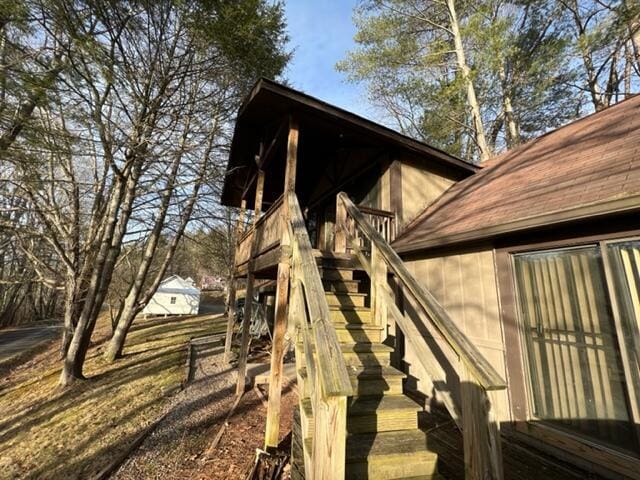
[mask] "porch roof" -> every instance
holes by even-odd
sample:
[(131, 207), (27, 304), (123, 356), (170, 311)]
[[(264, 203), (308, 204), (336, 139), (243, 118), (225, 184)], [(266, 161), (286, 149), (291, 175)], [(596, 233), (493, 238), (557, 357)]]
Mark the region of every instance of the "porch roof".
[[(221, 200), (223, 205), (239, 206), (243, 194), (257, 170), (256, 158), (261, 140), (267, 146), (275, 136), (282, 132), (281, 126), (290, 115), (295, 115), (300, 125), (300, 151), (298, 157), (298, 165), (313, 162), (320, 163), (329, 161), (322, 154), (356, 148), (386, 149), (390, 151), (405, 150), (418, 159), (436, 166), (454, 169), (463, 178), (477, 171), (478, 167), (431, 146), (288, 87), (263, 78), (257, 82), (245, 100), (238, 113)], [(264, 202), (268, 204), (276, 199), (282, 191), (286, 138), (285, 130), (285, 141), (280, 141), (273, 158), (279, 159), (265, 167)], [(248, 208), (253, 205), (253, 190), (248, 188), (246, 196)], [(300, 178), (300, 168), (297, 182), (303, 190), (305, 181), (313, 182), (313, 178)]]
[(504, 153), (492, 160), (478, 173), (456, 184), (414, 220), (392, 245), (400, 253), (407, 253), (464, 242), (482, 240), (534, 228), (548, 227), (568, 222), (640, 210), (640, 96), (635, 96), (602, 111), (585, 117)]

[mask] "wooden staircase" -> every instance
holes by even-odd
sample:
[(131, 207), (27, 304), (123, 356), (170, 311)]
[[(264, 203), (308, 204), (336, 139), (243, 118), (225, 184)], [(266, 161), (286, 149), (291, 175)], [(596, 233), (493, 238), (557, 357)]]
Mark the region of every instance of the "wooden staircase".
[[(428, 479), (437, 478), (437, 455), (428, 449), (426, 433), (418, 428), (418, 413), (421, 409), (419, 405), (403, 394), (403, 381), (406, 375), (390, 365), (390, 357), (393, 349), (383, 343), (385, 335), (385, 326), (375, 324), (370, 306), (368, 287), (353, 275), (356, 270), (354, 259), (349, 256), (328, 255), (318, 258), (320, 272), (332, 323), (335, 329), (354, 392), (347, 400), (347, 429), (345, 479)], [(301, 401), (301, 417), (302, 435), (309, 451), (314, 428), (311, 399), (303, 397)], [(302, 384), (308, 379), (302, 355), (299, 361), (299, 379)], [(298, 463), (293, 469), (302, 470), (304, 466)]]

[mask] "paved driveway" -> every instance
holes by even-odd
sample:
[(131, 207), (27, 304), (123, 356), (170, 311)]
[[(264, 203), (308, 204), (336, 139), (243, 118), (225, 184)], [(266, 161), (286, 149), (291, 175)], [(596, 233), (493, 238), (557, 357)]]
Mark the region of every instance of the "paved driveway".
[(5, 362), (23, 352), (31, 349), (43, 342), (56, 338), (60, 335), (61, 330), (61, 326), (32, 326), (28, 327), (17, 327), (0, 330), (0, 364)]

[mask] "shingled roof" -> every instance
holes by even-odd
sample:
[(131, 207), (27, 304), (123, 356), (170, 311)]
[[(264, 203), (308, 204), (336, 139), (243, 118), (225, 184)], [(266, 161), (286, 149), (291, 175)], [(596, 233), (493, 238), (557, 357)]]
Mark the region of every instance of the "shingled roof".
[(400, 253), (407, 253), (439, 246), (494, 237), (518, 231), (619, 212), (640, 210), (640, 96), (635, 96), (605, 110), (585, 117), (502, 154), (489, 162), (481, 171), (454, 185), (439, 199), (418, 216), (396, 240), (392, 246)]

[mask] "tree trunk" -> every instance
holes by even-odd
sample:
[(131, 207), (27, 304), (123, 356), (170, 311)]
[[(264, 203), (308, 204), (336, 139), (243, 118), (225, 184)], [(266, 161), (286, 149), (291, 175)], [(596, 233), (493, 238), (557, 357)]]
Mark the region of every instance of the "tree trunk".
[(486, 141), (484, 129), (482, 121), (480, 106), (477, 99), (470, 70), (467, 63), (463, 44), (456, 12), (454, 0), (447, 0), (447, 4), (450, 20), (451, 32), (453, 36), (458, 67), (462, 74), (465, 83), (467, 100), (471, 113), (473, 124), (475, 142), (480, 152), (480, 161), (483, 162), (487, 160), (491, 157), (491, 152)]
[(61, 359), (65, 358), (74, 333), (75, 322), (77, 311), (76, 299), (77, 283), (74, 272), (68, 272), (67, 275), (65, 285), (64, 314), (64, 321), (63, 334), (60, 352)]
[(577, 34), (577, 44), (583, 61), (583, 65), (587, 78), (587, 83), (593, 105), (595, 110), (599, 111), (605, 108), (602, 93), (599, 84), (591, 53), (588, 48), (586, 31), (581, 18), (579, 9), (578, 2), (574, 0), (570, 9), (573, 16)]
[[(99, 303), (99, 292), (106, 278), (106, 269), (109, 259), (112, 254), (112, 246), (118, 225), (123, 220), (122, 216), (118, 217), (121, 207), (125, 208), (126, 200), (132, 203), (134, 196), (131, 191), (130, 177), (124, 179), (119, 177), (116, 181), (107, 212), (105, 227), (102, 236), (99, 252), (94, 261), (90, 280), (84, 295), (83, 306), (65, 357), (63, 368), (60, 379), (60, 384), (64, 386), (70, 385), (74, 380), (83, 379), (82, 369), (99, 309), (95, 307)], [(125, 196), (125, 183), (127, 183), (127, 192)]]
[[(637, 9), (630, 17), (627, 25), (630, 43), (630, 49), (629, 56), (635, 60), (635, 68), (639, 75), (640, 73), (640, 13)], [(624, 8), (628, 11), (632, 8), (628, 1), (624, 1)]]
[[(126, 335), (135, 317), (141, 309), (137, 307), (139, 297), (147, 277), (149, 269), (153, 260), (161, 235), (173, 190), (174, 183), (171, 179), (164, 191), (160, 210), (152, 231), (146, 245), (142, 260), (139, 266), (135, 277), (122, 306), (119, 312), (116, 326), (105, 353), (105, 358), (111, 362), (121, 356), (123, 346)], [(175, 162), (171, 178), (175, 179), (179, 162)]]
[(154, 230), (145, 250), (144, 256), (137, 273), (134, 282), (127, 296), (115, 331), (105, 352), (105, 358), (109, 361), (113, 361), (121, 355), (128, 332), (136, 316), (152, 298), (160, 284), (172, 260), (180, 240), (188, 223), (204, 179), (208, 163), (208, 157), (213, 147), (213, 136), (212, 134), (191, 195), (186, 202), (180, 224), (175, 232), (162, 264), (152, 283), (145, 292), (141, 294), (160, 236), (168, 208), (173, 186), (165, 190), (170, 196), (163, 198), (163, 208), (160, 217), (154, 226)]
[(632, 46), (628, 43), (625, 47), (625, 55), (624, 78), (624, 95), (626, 99), (630, 96), (631, 92), (632, 73), (633, 65)]
[(517, 146), (520, 142), (520, 134), (512, 104), (511, 91), (505, 70), (504, 65), (500, 65), (498, 73), (502, 89), (502, 102), (504, 118), (506, 129), (506, 140), (508, 149)]

